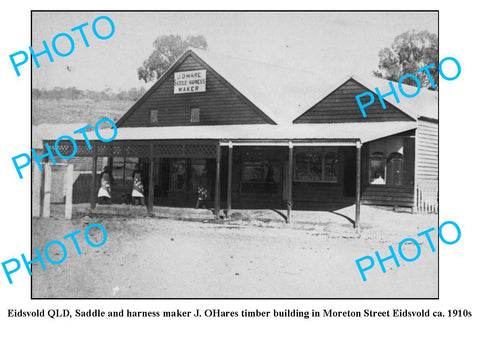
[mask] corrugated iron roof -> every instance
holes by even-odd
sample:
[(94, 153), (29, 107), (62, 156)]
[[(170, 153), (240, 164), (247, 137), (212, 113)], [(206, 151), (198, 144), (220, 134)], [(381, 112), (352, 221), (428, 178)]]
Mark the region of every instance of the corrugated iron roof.
[(70, 123), (66, 124), (43, 124), (32, 126), (32, 148), (37, 149), (43, 149), (43, 140), (55, 140), (63, 135), (74, 136), (73, 132), (89, 124), (85, 123)]
[(304, 71), (236, 57), (224, 56), (216, 54), (203, 50), (191, 48), (192, 51), (260, 109), (278, 124), (289, 124), (299, 115), (304, 112), (319, 100), (319, 90), (335, 83), (330, 79), (324, 79), (321, 74), (309, 71)]
[[(425, 117), (438, 120), (439, 116), (438, 103), (438, 91), (430, 90), (422, 87), (419, 94), (412, 98), (403, 97), (399, 91), (397, 91), (400, 98), (400, 102), (399, 104), (394, 101), (392, 96), (389, 97), (391, 103), (403, 111), (411, 115), (415, 115), (417, 117)], [(374, 87), (379, 87), (380, 93), (386, 93), (390, 91), (390, 88), (388, 84), (389, 80), (373, 77), (373, 76), (363, 80), (364, 85), (366, 86), (375, 93)], [(413, 86), (402, 84), (402, 87), (406, 93), (411, 94), (416, 92), (417, 88)], [(358, 82), (362, 82), (362, 78), (355, 76)], [(398, 89), (398, 83), (393, 81), (394, 87)], [(366, 82), (370, 82), (370, 87), (365, 84)]]
[[(359, 140), (363, 143), (417, 128), (417, 122), (380, 122), (313, 124), (271, 125), (223, 125), (156, 127), (129, 127), (119, 128), (115, 141), (128, 140), (172, 140), (191, 139), (206, 140), (210, 139), (215, 140), (293, 140), (319, 139), (340, 140)], [(112, 129), (100, 130), (102, 138), (109, 138), (114, 134)], [(92, 140), (98, 140), (94, 132), (90, 132), (86, 135)]]
[[(375, 86), (380, 88), (382, 94), (391, 91), (387, 80), (373, 77), (361, 77), (357, 75), (340, 75), (336, 78), (328, 78), (312, 70), (308, 71), (295, 69), (229, 56), (225, 56), (198, 49), (192, 48), (186, 51), (191, 51), (199, 57), (266, 114), (279, 124), (288, 124), (314, 105), (350, 78), (354, 79), (366, 87), (375, 94)], [(412, 98), (405, 98), (399, 93), (400, 103), (396, 103), (392, 95), (383, 99), (415, 119), (420, 116), (438, 119), (438, 92), (422, 88), (419, 94)], [(402, 85), (407, 93), (414, 93), (417, 88), (407, 85)], [(398, 83), (394, 82), (394, 87), (398, 88)]]
[[(263, 124), (259, 125), (235, 125), (191, 126), (118, 128), (117, 140), (151, 140), (196, 139), (258, 140), (277, 139), (291, 140), (300, 139), (339, 139), (360, 140), (362, 143), (417, 128), (417, 122), (369, 122), (367, 117), (364, 122), (319, 124), (293, 124), (292, 121), (326, 96), (351, 77), (374, 93), (377, 86), (386, 94), (390, 89), (387, 80), (371, 77), (365, 79), (354, 75), (336, 79), (326, 79), (316, 72), (298, 70), (235, 57), (222, 56), (198, 49), (191, 49), (184, 52), (195, 54), (211, 67), (267, 115), (273, 119), (278, 125)], [(438, 92), (422, 89), (416, 97), (412, 98), (401, 97), (401, 103), (397, 104), (391, 95), (384, 99), (411, 117), (426, 117), (438, 120)], [(32, 144), (41, 146), (40, 140), (54, 140), (64, 134), (73, 136), (73, 131), (87, 124), (46, 124), (33, 128), (34, 140)], [(404, 85), (404, 89), (409, 93), (416, 92), (414, 87)], [(99, 140), (91, 131), (88, 135), (91, 140)], [(109, 134), (106, 129), (102, 133)], [(82, 139), (79, 134), (76, 139)]]

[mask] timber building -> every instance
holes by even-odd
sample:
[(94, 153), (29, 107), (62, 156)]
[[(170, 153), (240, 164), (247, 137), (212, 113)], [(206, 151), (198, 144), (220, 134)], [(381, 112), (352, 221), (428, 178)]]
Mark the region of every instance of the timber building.
[[(367, 118), (363, 117), (355, 99), (356, 95), (369, 91), (374, 93), (377, 86), (386, 94), (389, 90), (387, 81), (375, 78), (366, 80), (351, 76), (334, 83), (313, 72), (303, 71), (232, 57), (219, 56), (203, 50), (188, 49), (157, 81), (117, 122), (118, 134), (114, 141), (103, 144), (91, 133), (93, 149), (89, 149), (79, 139), (77, 156), (91, 157), (94, 171), (90, 188), (91, 205), (94, 209), (98, 187), (97, 159), (107, 157), (115, 183), (112, 200), (119, 203), (126, 202), (132, 186), (131, 177), (136, 162), (142, 164), (146, 186), (147, 206), (193, 206), (196, 199), (196, 184), (200, 176), (206, 176), (212, 205), (217, 216), (224, 210), (227, 215), (231, 209), (252, 208), (286, 209), (289, 221), (291, 209), (332, 209), (355, 204), (357, 224), (362, 204), (397, 206), (436, 211), (438, 199), (438, 93), (424, 89), (414, 98), (401, 98), (400, 105), (386, 97), (386, 110), (378, 101), (366, 108)], [(64, 144), (62, 153), (67, 154), (71, 145)]]

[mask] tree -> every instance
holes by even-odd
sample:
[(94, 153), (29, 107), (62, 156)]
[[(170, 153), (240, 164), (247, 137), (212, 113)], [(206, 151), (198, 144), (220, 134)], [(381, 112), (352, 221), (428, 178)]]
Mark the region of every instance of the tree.
[(144, 80), (146, 83), (153, 80), (159, 79), (161, 76), (168, 68), (184, 51), (190, 47), (205, 49), (207, 48), (206, 38), (200, 35), (196, 36), (188, 36), (184, 39), (178, 35), (163, 35), (156, 38), (153, 44), (154, 50), (150, 56), (144, 61), (142, 66), (137, 69), (139, 79)]
[(127, 97), (129, 100), (136, 101), (143, 95), (146, 91), (144, 87), (139, 87), (141, 88), (131, 88), (127, 93)]
[[(438, 81), (439, 77), (438, 64), (439, 60), (438, 49), (438, 36), (425, 30), (423, 31), (410, 30), (401, 34), (395, 38), (391, 46), (383, 49), (379, 51), (379, 60), (378, 69), (372, 73), (377, 77), (393, 81), (398, 81), (404, 74), (412, 74), (418, 77), (423, 87), (433, 88), (425, 71), (417, 72), (421, 68), (431, 64), (436, 65), (428, 69), (436, 86), (435, 90), (438, 90)], [(403, 83), (416, 86), (415, 80), (408, 76)]]
[(32, 91), (32, 99), (39, 99), (41, 96), (41, 91), (39, 89), (33, 88)]

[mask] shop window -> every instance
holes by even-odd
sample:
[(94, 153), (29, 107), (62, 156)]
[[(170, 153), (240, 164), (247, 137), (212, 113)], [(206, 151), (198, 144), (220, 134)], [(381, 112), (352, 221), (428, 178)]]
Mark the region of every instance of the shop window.
[(383, 153), (377, 152), (370, 155), (369, 166), (369, 183), (376, 185), (403, 185), (404, 179), (403, 180), (404, 170), (404, 156), (400, 153), (396, 152), (390, 153), (386, 158)]
[(191, 123), (199, 123), (200, 121), (200, 108), (198, 107), (192, 107), (191, 110)]
[(158, 123), (158, 109), (151, 109), (150, 112), (150, 121), (151, 125), (159, 124)]
[(242, 163), (241, 180), (241, 191), (244, 193), (258, 193), (273, 194), (278, 193), (281, 174), (280, 162), (272, 161), (246, 161)]
[(336, 183), (338, 179), (337, 169), (338, 157), (337, 149), (333, 150), (323, 149), (319, 152), (298, 152), (295, 157), (294, 180), (298, 182), (317, 182)]
[(112, 160), (112, 175), (116, 183), (125, 183), (129, 180), (132, 180), (133, 170), (134, 172), (135, 167), (139, 162), (139, 158), (129, 157), (114, 157)]
[(279, 182), (279, 174), (278, 167), (273, 162), (265, 161), (259, 161), (257, 162), (244, 162), (243, 166), (242, 177), (242, 182)]
[(337, 182), (337, 161), (338, 163), (337, 154), (334, 152), (330, 152), (325, 155), (324, 162), (324, 174), (323, 181), (326, 182)]
[(403, 185), (403, 177), (404, 159), (403, 155), (397, 152), (395, 152), (388, 155), (386, 165), (386, 184), (393, 185)]
[(381, 185), (386, 183), (385, 178), (386, 178), (385, 173), (385, 166), (386, 162), (384, 154), (379, 152), (371, 154), (369, 161), (369, 184)]

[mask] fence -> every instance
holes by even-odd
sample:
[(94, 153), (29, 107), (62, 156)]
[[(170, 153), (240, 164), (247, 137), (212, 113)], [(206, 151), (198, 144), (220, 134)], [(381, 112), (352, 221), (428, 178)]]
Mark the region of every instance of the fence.
[[(32, 187), (32, 217), (50, 217), (51, 207), (51, 203), (60, 203), (65, 202), (65, 218), (71, 219), (72, 215), (72, 202), (74, 177), (73, 164), (62, 164), (52, 165), (48, 163), (41, 165), (45, 169), (41, 172), (36, 166), (32, 166), (33, 170)], [(52, 172), (55, 174), (52, 179)]]
[(416, 201), (415, 203), (417, 212), (426, 213), (438, 213), (438, 181), (426, 181), (417, 183), (416, 192)]

